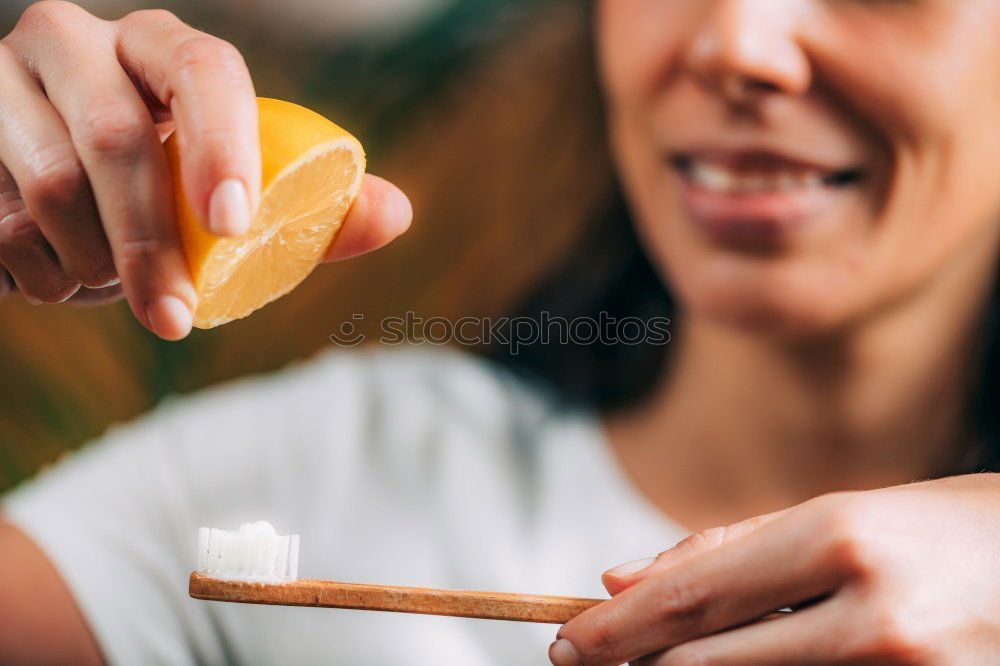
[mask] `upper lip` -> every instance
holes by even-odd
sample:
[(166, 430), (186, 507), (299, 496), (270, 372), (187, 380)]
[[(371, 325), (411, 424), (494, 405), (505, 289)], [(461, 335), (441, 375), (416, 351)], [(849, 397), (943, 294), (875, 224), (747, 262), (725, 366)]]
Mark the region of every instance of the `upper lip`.
[(793, 170), (811, 170), (829, 174), (850, 171), (860, 171), (859, 166), (838, 160), (819, 158), (797, 154), (778, 148), (761, 144), (749, 145), (734, 146), (709, 145), (687, 148), (680, 148), (668, 151), (669, 159), (676, 163), (689, 163), (694, 160), (705, 161), (721, 166), (739, 170), (749, 170), (756, 169), (768, 171)]

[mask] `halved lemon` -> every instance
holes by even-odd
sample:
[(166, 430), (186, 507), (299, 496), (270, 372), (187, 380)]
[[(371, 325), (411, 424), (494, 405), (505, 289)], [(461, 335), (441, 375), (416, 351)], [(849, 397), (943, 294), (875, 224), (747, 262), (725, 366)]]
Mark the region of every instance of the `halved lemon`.
[(177, 143), (172, 136), (164, 143), (175, 184), (175, 201), (180, 237), (199, 302), (193, 316), (195, 328), (210, 328), (241, 318), (288, 293), (306, 278), (319, 263), (357, 195), (365, 168), (365, 155), (359, 140), (318, 113), (292, 103), (273, 99), (258, 98), (260, 148), (262, 160), (262, 193), (259, 209), (246, 235), (238, 237), (217, 237), (204, 230), (181, 191)]

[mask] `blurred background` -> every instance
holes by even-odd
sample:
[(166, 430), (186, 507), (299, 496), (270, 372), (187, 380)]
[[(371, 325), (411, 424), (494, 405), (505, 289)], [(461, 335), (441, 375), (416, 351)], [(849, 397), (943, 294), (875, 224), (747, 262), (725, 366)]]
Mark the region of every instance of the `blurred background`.
[[(421, 317), (505, 314), (585, 233), (589, 218), (612, 191), (588, 43), (587, 4), (576, 0), (168, 0), (92, 0), (77, 3), (103, 18), (114, 19), (132, 10), (155, 6), (169, 9), (190, 24), (231, 41), (245, 54), (259, 95), (287, 99), (314, 108), (356, 133), (367, 149), (370, 171), (394, 180), (411, 196), (416, 214), (411, 232), (385, 250), (341, 264), (322, 266), (293, 293), (246, 319), (209, 331), (197, 331), (179, 344), (160, 341), (137, 324), (123, 303), (89, 310), (62, 305), (28, 306), (16, 295), (0, 304), (0, 492), (117, 423), (143, 413), (165, 397), (245, 374), (273, 370), (331, 345), (329, 335), (356, 314), (363, 314), (360, 331), (377, 338), (379, 319), (412, 311)], [(28, 2), (5, 0), (0, 4), (0, 32), (7, 34)]]

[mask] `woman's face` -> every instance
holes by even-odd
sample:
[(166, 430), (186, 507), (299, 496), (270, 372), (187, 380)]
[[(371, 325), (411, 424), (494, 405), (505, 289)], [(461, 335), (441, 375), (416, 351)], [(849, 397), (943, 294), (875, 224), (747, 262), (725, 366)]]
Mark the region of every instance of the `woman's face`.
[(1000, 3), (995, 0), (599, 0), (597, 15), (598, 44), (615, 157), (645, 247), (688, 311), (731, 324), (777, 330), (796, 335), (833, 330), (915, 294), (926, 293), (949, 274), (986, 280), (996, 251), (1000, 200)]

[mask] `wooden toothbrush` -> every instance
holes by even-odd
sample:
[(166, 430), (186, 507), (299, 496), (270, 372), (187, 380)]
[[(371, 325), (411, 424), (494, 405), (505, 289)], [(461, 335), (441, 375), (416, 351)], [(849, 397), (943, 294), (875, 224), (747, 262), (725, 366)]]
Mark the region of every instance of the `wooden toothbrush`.
[(276, 584), (220, 579), (193, 572), (189, 582), (189, 595), (195, 599), (244, 603), (371, 610), (542, 623), (562, 624), (604, 600), (571, 597), (378, 585), (312, 580), (299, 580)]
[(198, 569), (189, 576), (189, 595), (196, 599), (228, 602), (386, 611), (528, 622), (562, 624), (603, 600), (596, 599), (465, 590), (454, 590), (363, 584), (313, 580), (299, 580), (297, 576), (299, 543), (299, 535), (281, 536), (265, 521), (244, 524), (237, 532), (202, 527), (199, 533)]

